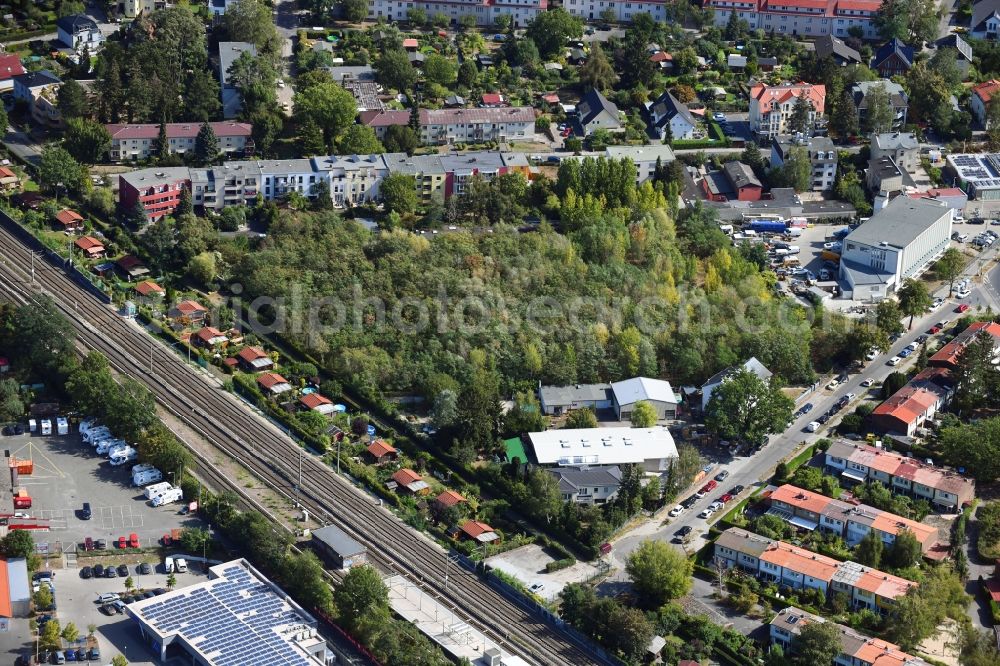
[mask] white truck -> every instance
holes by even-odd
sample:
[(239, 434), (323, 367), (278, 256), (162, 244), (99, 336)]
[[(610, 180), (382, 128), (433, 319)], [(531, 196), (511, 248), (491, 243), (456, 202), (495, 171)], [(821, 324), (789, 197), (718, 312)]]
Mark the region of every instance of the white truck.
[(68, 434), (69, 430), (69, 426), (68, 421), (66, 417), (58, 417), (56, 421), (57, 427), (57, 431), (58, 435), (64, 435)]
[(115, 451), (110, 458), (110, 464), (113, 466), (120, 466), (135, 460), (138, 455), (136, 450), (132, 446), (127, 446), (122, 449)]
[(161, 482), (148, 485), (144, 490), (144, 496), (148, 499), (152, 499), (173, 486), (168, 482)]
[(164, 558), (164, 569), (165, 573), (169, 574), (175, 572), (175, 562), (173, 557), (168, 556)]
[(50, 419), (43, 419), (41, 422), (41, 433), (44, 437), (52, 434), (52, 423)]
[(172, 487), (153, 497), (151, 503), (153, 507), (163, 506), (169, 504), (182, 500), (183, 496), (183, 492), (180, 488)]
[(133, 473), (132, 480), (135, 486), (140, 487), (161, 482), (163, 478), (162, 473), (158, 470), (154, 468), (139, 471), (138, 473)]

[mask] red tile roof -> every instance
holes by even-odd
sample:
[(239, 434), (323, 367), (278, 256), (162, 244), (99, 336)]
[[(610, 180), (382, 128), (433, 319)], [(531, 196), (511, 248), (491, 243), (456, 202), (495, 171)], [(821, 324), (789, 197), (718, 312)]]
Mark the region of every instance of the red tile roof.
[(397, 471), (392, 477), (395, 482), (401, 486), (407, 486), (414, 482), (421, 481), (422, 477), (414, 471), (408, 468), (404, 468)]
[(957, 362), (961, 352), (968, 346), (979, 331), (984, 330), (994, 338), (994, 347), (1000, 346), (1000, 324), (992, 322), (975, 322), (966, 329), (932, 356), (929, 360), (929, 364), (933, 366), (953, 368), (957, 366)]
[(324, 405), (332, 405), (333, 403), (326, 397), (314, 392), (309, 394), (303, 395), (300, 399), (300, 403), (309, 409), (315, 409)]
[(824, 114), (825, 98), (825, 86), (821, 84), (813, 84), (800, 82), (793, 84), (784, 84), (776, 86), (768, 86), (762, 83), (758, 83), (751, 87), (750, 92), (751, 97), (758, 100), (763, 113), (771, 112), (773, 105), (782, 104), (794, 97), (804, 96), (812, 105), (817, 114)]
[(498, 93), (484, 93), (481, 98), (483, 104), (502, 104), (504, 100), (502, 95)]
[(288, 384), (288, 381), (284, 377), (277, 373), (270, 372), (260, 375), (257, 379), (259, 384), (266, 389), (270, 389), (281, 384)]
[(1000, 603), (1000, 580), (991, 578), (984, 581), (984, 585), (989, 595), (993, 601)]
[(262, 358), (266, 358), (268, 355), (259, 347), (248, 346), (242, 349), (237, 355), (240, 359), (247, 363), (251, 363), (256, 360)]
[(438, 495), (435, 501), (440, 505), (446, 507), (452, 507), (467, 500), (460, 494), (451, 490), (446, 490), (439, 495)]
[(923, 192), (915, 192), (908, 195), (911, 198), (917, 199), (927, 197), (934, 198), (954, 196), (966, 196), (965, 192), (959, 188), (931, 188)]
[(387, 455), (397, 454), (396, 449), (382, 439), (377, 439), (367, 446), (367, 452), (377, 459)]
[(972, 93), (980, 98), (984, 104), (989, 104), (992, 98), (1000, 89), (1000, 80), (992, 79), (976, 86), (972, 88)]
[(9, 54), (0, 56), (0, 80), (8, 80), (15, 76), (21, 75), (26, 73), (19, 57), (15, 54)]
[(226, 337), (218, 330), (210, 326), (206, 326), (201, 328), (195, 333), (195, 337), (202, 342), (206, 344), (210, 344), (212, 340), (221, 337)]
[(650, 56), (649, 60), (655, 63), (666, 61), (672, 61), (672, 54), (662, 51), (660, 51)]
[(191, 300), (186, 300), (176, 304), (176, 309), (185, 315), (200, 312), (207, 312), (207, 309), (198, 302)]
[(474, 520), (470, 520), (462, 524), (460, 528), (462, 532), (463, 532), (472, 539), (476, 539), (482, 535), (494, 531), (488, 524)]
[(161, 295), (165, 293), (164, 288), (149, 279), (136, 284), (135, 289), (138, 293), (144, 296)]
[(102, 243), (98, 240), (89, 236), (83, 236), (75, 241), (75, 245), (85, 252), (102, 251), (105, 249)]
[(937, 403), (946, 397), (946, 391), (934, 383), (911, 381), (882, 403), (872, 412), (872, 416), (885, 416), (897, 419), (904, 424), (912, 424), (918, 421)]
[(419, 44), (418, 39), (414, 38), (405, 38), (402, 44), (404, 48), (417, 48)]
[(12, 178), (17, 179), (18, 177), (16, 173), (10, 169), (6, 167), (0, 167), (0, 178)]
[(70, 209), (63, 209), (56, 214), (56, 220), (65, 226), (73, 226), (83, 221), (83, 217), (76, 212)]
[[(114, 140), (143, 139), (156, 139), (159, 135), (159, 124), (107, 124), (106, 128)], [(252, 125), (248, 123), (232, 122), (211, 122), (210, 125), (217, 137), (250, 137), (252, 132)], [(167, 123), (166, 130), (168, 138), (195, 138), (201, 128), (201, 123)]]

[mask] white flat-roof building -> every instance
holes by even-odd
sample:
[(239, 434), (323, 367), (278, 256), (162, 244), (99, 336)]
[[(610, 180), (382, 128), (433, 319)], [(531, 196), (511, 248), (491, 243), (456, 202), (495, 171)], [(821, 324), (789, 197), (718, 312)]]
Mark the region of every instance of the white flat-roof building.
[(126, 605), (126, 610), (136, 623), (143, 638), (158, 654), (159, 661), (166, 661), (174, 656), (184, 655), (189, 662), (209, 666), (243, 666), (247, 664), (284, 664), (288, 666), (319, 666), (328, 663), (327, 643), (316, 633), (317, 620), (248, 563), (244, 558), (210, 567), (209, 580)]
[(612, 383), (611, 388), (615, 409), (619, 420), (626, 420), (630, 418), (636, 404), (641, 401), (650, 404), (656, 411), (658, 420), (676, 416), (678, 400), (669, 382), (663, 380), (644, 377), (637, 377), (626, 380)]
[(528, 438), (534, 451), (537, 463), (541, 465), (573, 466), (577, 467), (606, 465), (637, 464), (652, 472), (665, 472), (669, 467), (670, 461), (678, 456), (676, 445), (669, 431), (664, 427), (648, 428), (617, 428), (561, 429), (529, 433)]

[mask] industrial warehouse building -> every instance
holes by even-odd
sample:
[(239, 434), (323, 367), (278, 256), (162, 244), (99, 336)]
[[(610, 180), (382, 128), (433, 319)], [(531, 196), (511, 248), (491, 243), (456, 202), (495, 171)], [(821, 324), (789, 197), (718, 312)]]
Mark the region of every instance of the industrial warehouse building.
[(283, 664), (287, 666), (316, 666), (328, 664), (329, 653), (326, 643), (316, 632), (317, 621), (277, 586), (267, 579), (243, 558), (210, 567), (209, 580), (126, 605), (126, 611), (138, 627), (140, 633), (162, 663), (180, 656), (185, 662), (202, 666), (244, 666), (248, 664)]

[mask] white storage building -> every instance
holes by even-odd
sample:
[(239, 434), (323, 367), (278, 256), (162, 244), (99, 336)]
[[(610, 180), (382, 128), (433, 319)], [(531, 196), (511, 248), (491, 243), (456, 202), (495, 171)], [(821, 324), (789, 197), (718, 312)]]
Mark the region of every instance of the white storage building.
[(648, 428), (618, 428), (560, 429), (529, 433), (528, 438), (534, 451), (536, 462), (540, 465), (568, 466), (572, 467), (631, 464), (639, 464), (648, 472), (664, 472), (668, 470), (671, 460), (678, 457), (676, 445), (669, 431), (663, 427)]

